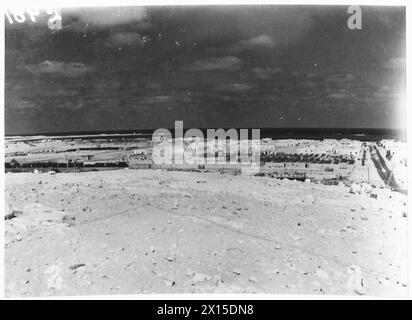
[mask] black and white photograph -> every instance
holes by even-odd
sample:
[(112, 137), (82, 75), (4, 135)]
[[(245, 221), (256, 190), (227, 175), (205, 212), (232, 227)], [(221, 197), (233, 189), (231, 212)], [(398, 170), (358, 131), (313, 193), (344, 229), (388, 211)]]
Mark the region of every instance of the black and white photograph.
[[(408, 259), (408, 191), (406, 71), (406, 7), (393, 5), (313, 4), (211, 4), (137, 5), (88, 6), (73, 1), (62, 7), (14, 8), (12, 1), (4, 12), (4, 131), (3, 135), (4, 227), (4, 297), (11, 299), (132, 295), (136, 297), (174, 294), (218, 296), (249, 295), (328, 297), (408, 299), (410, 291)], [(245, 308), (237, 309), (238, 314), (252, 312)]]

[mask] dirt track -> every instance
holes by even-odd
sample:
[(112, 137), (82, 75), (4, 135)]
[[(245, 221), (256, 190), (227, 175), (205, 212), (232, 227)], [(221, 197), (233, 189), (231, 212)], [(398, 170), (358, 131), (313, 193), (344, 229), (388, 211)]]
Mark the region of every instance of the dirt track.
[(399, 296), (408, 294), (406, 257), (407, 233), (406, 196), (386, 189), (375, 189), (379, 199), (370, 198), (367, 194), (351, 194), (348, 187), (330, 186), (267, 178), (148, 170), (118, 170), (101, 172), (48, 174), (6, 173), (6, 197), (10, 210), (22, 210), (22, 215), (6, 221), (5, 284), (7, 296), (27, 296), (97, 294), (223, 292), (334, 294), (365, 294), (375, 296)]

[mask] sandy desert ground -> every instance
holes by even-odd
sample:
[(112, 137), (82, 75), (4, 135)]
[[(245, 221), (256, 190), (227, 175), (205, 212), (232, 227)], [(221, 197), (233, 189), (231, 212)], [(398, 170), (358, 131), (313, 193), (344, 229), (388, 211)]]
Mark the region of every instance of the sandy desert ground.
[(260, 293), (392, 296), (406, 296), (408, 291), (407, 274), (407, 210), (406, 195), (383, 188), (376, 188), (377, 200), (366, 193), (352, 194), (348, 186), (331, 186), (287, 180), (208, 173), (174, 172), (159, 170), (125, 170), (73, 173), (6, 173), (6, 190), (7, 210), (17, 216), (5, 221), (5, 288), (7, 297), (21, 296), (162, 293)]

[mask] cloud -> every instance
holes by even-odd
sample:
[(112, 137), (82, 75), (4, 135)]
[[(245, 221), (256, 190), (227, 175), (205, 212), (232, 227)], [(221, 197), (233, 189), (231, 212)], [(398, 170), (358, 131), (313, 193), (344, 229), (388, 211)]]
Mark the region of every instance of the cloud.
[(316, 88), (318, 87), (318, 83), (313, 81), (307, 80), (306, 81), (302, 81), (299, 83), (298, 84), (299, 87), (306, 88)]
[(105, 7), (83, 8), (68, 8), (64, 9), (63, 13), (65, 17), (65, 23), (74, 29), (80, 29), (87, 28), (91, 29), (100, 28), (104, 28), (132, 23), (139, 27), (145, 28), (150, 27), (149, 15), (146, 8), (142, 7), (138, 7)]
[(326, 82), (339, 83), (346, 83), (354, 81), (356, 78), (353, 74), (347, 73), (349, 74), (334, 74), (330, 76), (328, 76), (325, 80)]
[(270, 49), (275, 47), (275, 43), (272, 38), (267, 35), (261, 35), (256, 37), (245, 40), (240, 41), (232, 47), (233, 51), (237, 52), (245, 50), (250, 50), (257, 49), (268, 48)]
[(388, 100), (393, 99), (399, 97), (399, 95), (394, 93), (386, 92), (376, 92), (373, 94), (374, 98), (381, 100)]
[(267, 79), (271, 78), (271, 76), (280, 74), (283, 72), (283, 68), (281, 67), (272, 68), (268, 67), (264, 68), (258, 67), (256, 67), (251, 69), (252, 73), (258, 78), (263, 79)]
[(61, 89), (50, 91), (46, 91), (42, 93), (46, 96), (55, 97), (73, 97), (78, 96), (80, 92), (79, 91), (74, 89), (66, 90), (62, 88), (59, 88)]
[(406, 65), (406, 59), (404, 58), (392, 58), (385, 62), (384, 67), (390, 69), (405, 69)]
[(332, 93), (327, 96), (327, 97), (331, 99), (345, 99), (351, 97), (351, 95), (344, 93)]
[(57, 75), (71, 77), (76, 77), (84, 75), (90, 72), (92, 68), (82, 63), (76, 62), (67, 62), (51, 61), (47, 60), (36, 65), (27, 65), (23, 67), (25, 69), (30, 72), (34, 74), (47, 75)]
[(227, 70), (235, 70), (239, 69), (242, 65), (242, 60), (236, 57), (230, 56), (225, 57), (213, 58), (203, 60), (199, 60), (185, 66), (185, 71), (206, 71)]
[(231, 91), (235, 92), (248, 90), (251, 89), (251, 86), (244, 84), (234, 83), (230, 83), (232, 84), (224, 84), (216, 88), (217, 90), (226, 91)]
[[(30, 101), (17, 99), (16, 103), (13, 104), (12, 108), (14, 109), (23, 110), (36, 108), (37, 106), (34, 102)], [(6, 106), (10, 108), (10, 107), (7, 103)]]
[(114, 33), (109, 36), (105, 42), (105, 45), (111, 47), (115, 46), (136, 45), (142, 45), (148, 41), (149, 41), (148, 37), (147, 37), (135, 32), (117, 32), (119, 33)]
[(144, 100), (144, 103), (150, 103), (148, 104), (155, 103), (163, 103), (171, 101), (171, 98), (168, 96), (163, 95), (161, 96), (146, 97)]
[(251, 70), (252, 72), (257, 78), (262, 79), (269, 79), (270, 77), (270, 69), (268, 68), (264, 68), (256, 67)]

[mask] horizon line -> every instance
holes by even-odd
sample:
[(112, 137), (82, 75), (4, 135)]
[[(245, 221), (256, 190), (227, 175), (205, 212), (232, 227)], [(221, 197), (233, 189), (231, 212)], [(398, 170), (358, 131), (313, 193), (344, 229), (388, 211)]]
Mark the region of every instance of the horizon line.
[[(262, 127), (258, 128), (254, 127), (239, 127), (235, 128), (231, 127), (217, 127), (213, 128), (203, 127), (198, 127), (199, 130), (218, 129), (233, 129), (238, 130), (245, 129), (252, 130), (250, 129), (287, 131), (335, 131), (348, 131), (354, 133), (354, 131), (361, 131), (370, 132), (377, 131), (406, 133), (407, 129), (405, 128), (378, 128), (344, 127), (273, 127)], [(26, 133), (20, 133), (9, 134), (5, 133), (4, 137), (23, 136), (55, 136), (80, 135), (93, 135), (116, 134), (147, 134), (148, 132), (152, 132), (160, 128), (148, 128), (144, 129), (125, 129), (103, 130), (79, 131), (54, 131), (48, 132)], [(163, 128), (173, 132), (174, 132), (176, 128)], [(183, 128), (184, 131), (191, 129), (191, 127)]]

